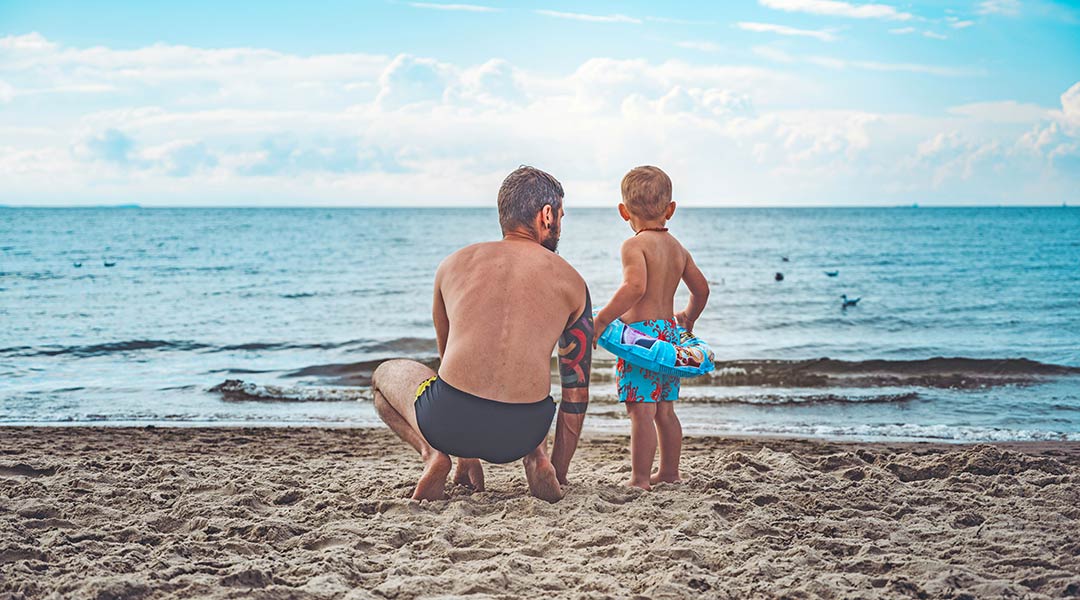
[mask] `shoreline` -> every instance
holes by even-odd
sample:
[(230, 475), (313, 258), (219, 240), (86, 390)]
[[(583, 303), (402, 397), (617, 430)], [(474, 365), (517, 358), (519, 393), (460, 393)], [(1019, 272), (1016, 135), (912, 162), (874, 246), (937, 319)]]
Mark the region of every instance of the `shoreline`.
[[(106, 430), (178, 430), (195, 431), (203, 429), (211, 431), (246, 430), (350, 430), (380, 432), (389, 432), (385, 425), (350, 422), (327, 422), (323, 423), (275, 421), (269, 422), (245, 421), (162, 421), (144, 422), (119, 420), (115, 421), (0, 422), (0, 437), (7, 430), (97, 429)], [(1033, 448), (1043, 445), (1052, 446), (1074, 446), (1080, 450), (1080, 440), (1070, 439), (1011, 440), (981, 440), (902, 437), (815, 436), (798, 433), (756, 433), (741, 431), (733, 432), (720, 430), (706, 433), (684, 433), (684, 440), (696, 439), (759, 442), (805, 442), (856, 446), (873, 445), (936, 447), (945, 448), (963, 446), (989, 445), (1006, 447)], [(587, 422), (580, 439), (602, 440), (628, 438), (629, 434), (589, 428)], [(553, 425), (548, 438), (555, 434)], [(625, 420), (626, 428), (630, 421)]]
[(689, 437), (684, 440), (683, 483), (643, 492), (622, 486), (629, 469), (626, 436), (585, 435), (572, 465), (566, 498), (553, 505), (529, 497), (520, 465), (486, 465), (487, 491), (475, 492), (451, 484), (447, 501), (415, 502), (407, 499), (422, 466), (416, 454), (387, 431), (370, 428), (236, 428), (0, 427), (0, 598), (32, 598), (56, 596), (172, 598), (189, 597), (394, 598), (471, 595), (494, 598), (544, 595), (554, 597), (873, 597), (878, 598), (1023, 596), (1040, 599), (1080, 593), (1080, 442), (1016, 442), (993, 444), (838, 442), (805, 439)]

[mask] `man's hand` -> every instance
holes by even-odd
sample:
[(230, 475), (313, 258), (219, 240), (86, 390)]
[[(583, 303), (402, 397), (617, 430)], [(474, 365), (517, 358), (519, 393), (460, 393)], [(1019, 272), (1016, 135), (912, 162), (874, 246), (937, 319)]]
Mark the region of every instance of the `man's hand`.
[(690, 319), (686, 311), (682, 311), (675, 314), (675, 319), (678, 325), (682, 327), (687, 331), (692, 333), (696, 320)]

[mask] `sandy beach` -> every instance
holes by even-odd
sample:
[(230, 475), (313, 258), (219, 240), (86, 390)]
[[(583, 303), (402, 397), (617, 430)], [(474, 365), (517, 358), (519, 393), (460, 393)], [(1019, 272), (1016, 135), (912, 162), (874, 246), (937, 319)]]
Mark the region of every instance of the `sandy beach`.
[(488, 491), (477, 493), (451, 486), (449, 500), (417, 503), (406, 499), (421, 468), (414, 454), (386, 431), (365, 429), (89, 428), (0, 428), (0, 598), (155, 598), (256, 596), (266, 598), (563, 597), (569, 598), (650, 597), (926, 598), (1065, 597), (1080, 594), (1080, 443), (1053, 443), (951, 446), (922, 444), (859, 444), (780, 439), (687, 438), (685, 445), (683, 485), (661, 485), (649, 494), (620, 486), (628, 471), (625, 437), (585, 438), (574, 463), (566, 498), (554, 505), (528, 497), (519, 465), (487, 466)]

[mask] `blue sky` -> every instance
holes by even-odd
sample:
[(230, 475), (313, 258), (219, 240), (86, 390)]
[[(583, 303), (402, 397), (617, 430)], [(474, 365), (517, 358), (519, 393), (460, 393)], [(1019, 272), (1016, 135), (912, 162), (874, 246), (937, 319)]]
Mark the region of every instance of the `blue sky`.
[(713, 3), (667, 2), (413, 2), (229, 3), (0, 2), (0, 204), (279, 205), (490, 205), (502, 175), (523, 162), (546, 168), (563, 181), (571, 202), (607, 206), (618, 200), (618, 180), (636, 164), (658, 164), (673, 176), (677, 199), (690, 205), (1080, 204), (1080, 6), (1045, 0), (980, 0), (969, 2), (848, 2), (837, 0), (765, 0)]

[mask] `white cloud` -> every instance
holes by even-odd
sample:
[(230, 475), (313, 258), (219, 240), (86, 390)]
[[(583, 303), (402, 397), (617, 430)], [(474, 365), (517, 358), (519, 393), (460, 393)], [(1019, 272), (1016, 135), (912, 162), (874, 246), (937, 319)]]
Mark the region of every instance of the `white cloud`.
[(417, 58), (410, 55), (398, 55), (385, 69), (379, 77), (380, 90), (376, 99), (377, 106), (384, 109), (393, 109), (416, 104), (440, 102), (452, 76), (451, 67), (431, 59)]
[(447, 11), (480, 12), (500, 12), (501, 9), (487, 6), (468, 4), (447, 4), (437, 3), (415, 2), (410, 2), (409, 5), (416, 8), (429, 9)]
[(980, 2), (976, 10), (977, 14), (993, 14), (1009, 16), (1015, 16), (1019, 14), (1021, 6), (1019, 0), (985, 0)]
[(882, 4), (856, 4), (835, 0), (759, 0), (760, 4), (769, 8), (791, 12), (803, 12), (822, 15), (870, 19), (868, 18), (906, 21), (913, 17), (910, 13), (899, 11), (893, 6)]
[(719, 52), (722, 48), (721, 46), (715, 43), (706, 41), (695, 41), (690, 40), (686, 41), (675, 42), (677, 46), (683, 48), (697, 50), (705, 52)]
[(949, 25), (951, 27), (955, 29), (963, 29), (974, 25), (974, 21), (970, 20), (961, 20), (960, 18), (953, 16), (946, 17), (946, 21)]
[(995, 123), (1030, 123), (1049, 118), (1052, 110), (1033, 104), (1020, 103), (1011, 101), (987, 102), (973, 103), (952, 107), (947, 111), (952, 114)]
[(919, 73), (944, 77), (965, 77), (981, 75), (981, 71), (971, 69), (913, 63), (891, 63), (863, 60), (852, 60), (828, 56), (812, 55), (793, 55), (777, 48), (766, 46), (753, 47), (755, 53), (767, 59), (782, 63), (804, 63), (837, 70), (853, 69), (882, 72), (898, 72)]
[(944, 40), (948, 39), (948, 36), (931, 31), (924, 31), (922, 35), (927, 38), (940, 40)]
[(1076, 127), (1080, 128), (1080, 82), (1078, 82), (1065, 91), (1060, 98), (1062, 105), (1062, 116), (1065, 121)]
[(10, 102), (15, 96), (16, 92), (15, 88), (11, 85), (0, 79), (0, 103)]
[(909, 34), (916, 32), (916, 29), (913, 27), (904, 27), (900, 28), (894, 28), (889, 30), (890, 34), (900, 35), (904, 35)]
[(667, 24), (688, 25), (713, 25), (715, 22), (707, 21), (689, 20), (664, 17), (647, 16), (645, 19), (647, 21)]
[[(0, 202), (136, 202), (222, 204), (442, 204), (486, 202), (507, 171), (524, 162), (547, 168), (562, 180), (577, 204), (610, 203), (628, 165), (659, 163), (676, 178), (684, 203), (855, 203), (1047, 201), (1080, 186), (1080, 82), (1062, 93), (1060, 110), (1006, 101), (963, 105), (934, 117), (858, 110), (789, 109), (795, 106), (820, 106), (836, 92), (824, 93), (830, 78), (796, 69), (595, 58), (561, 72), (527, 70), (499, 58), (463, 65), (423, 56), (380, 57), (354, 54), (298, 56), (261, 49), (203, 49), (162, 45), (126, 50), (66, 47), (43, 40), (0, 38), (0, 78), (17, 91), (0, 115)], [(89, 108), (79, 101), (45, 111), (20, 93), (25, 89), (59, 89), (76, 84), (113, 86)], [(940, 74), (930, 65), (886, 64), (770, 51), (776, 60), (841, 69), (896, 70)], [(31, 62), (52, 66), (46, 69), (24, 67)]]
[(534, 10), (535, 13), (551, 17), (564, 19), (604, 23), (620, 23), (641, 24), (643, 20), (620, 14), (606, 15), (597, 15), (581, 13), (564, 12), (542, 9)]
[(779, 35), (788, 36), (793, 36), (810, 37), (827, 42), (835, 41), (836, 38), (834, 34), (825, 30), (813, 30), (799, 29), (782, 25), (766, 23), (750, 22), (738, 22), (737, 27), (744, 30), (756, 32), (774, 33)]
[(55, 49), (55, 45), (50, 42), (40, 34), (36, 32), (23, 35), (11, 35), (0, 39), (0, 50), (27, 51), (39, 51)]

